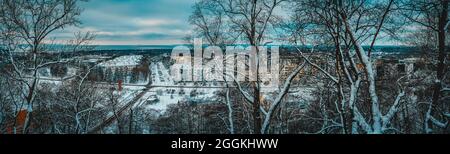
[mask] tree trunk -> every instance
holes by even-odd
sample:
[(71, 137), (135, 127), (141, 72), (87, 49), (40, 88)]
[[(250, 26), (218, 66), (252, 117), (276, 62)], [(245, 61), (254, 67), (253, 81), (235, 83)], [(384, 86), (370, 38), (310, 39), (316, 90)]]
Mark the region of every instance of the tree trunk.
[[(446, 40), (446, 34), (445, 27), (447, 23), (448, 17), (448, 0), (445, 0), (441, 1), (441, 7), (442, 7), (439, 18), (438, 33), (438, 64), (436, 70), (437, 77), (434, 86), (433, 91), (432, 104), (434, 105), (438, 105), (441, 93), (442, 83), (446, 68), (445, 61), (447, 55), (446, 54), (446, 44), (445, 46)], [(431, 127), (432, 125), (430, 121), (428, 125)]]
[(132, 129), (133, 131), (132, 127), (133, 129), (133, 109), (130, 109), (130, 113), (129, 126), (129, 134), (132, 134), (133, 133)]

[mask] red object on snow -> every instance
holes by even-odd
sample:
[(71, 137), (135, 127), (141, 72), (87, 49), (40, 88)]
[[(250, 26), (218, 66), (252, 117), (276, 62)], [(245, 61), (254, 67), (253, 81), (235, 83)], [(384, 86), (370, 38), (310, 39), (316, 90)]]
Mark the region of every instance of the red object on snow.
[(25, 122), (27, 116), (27, 112), (28, 114), (27, 110), (23, 110), (19, 111), (17, 118), (17, 122), (18, 126), (24, 127), (22, 126), (26, 123)]
[(122, 85), (123, 81), (122, 80), (118, 80), (118, 91), (122, 91)]
[(14, 133), (14, 121), (12, 121), (7, 124), (6, 133), (8, 134), (21, 134), (22, 131), (24, 126), (27, 115), (27, 110), (22, 110), (18, 112), (15, 123), (16, 128), (16, 132)]

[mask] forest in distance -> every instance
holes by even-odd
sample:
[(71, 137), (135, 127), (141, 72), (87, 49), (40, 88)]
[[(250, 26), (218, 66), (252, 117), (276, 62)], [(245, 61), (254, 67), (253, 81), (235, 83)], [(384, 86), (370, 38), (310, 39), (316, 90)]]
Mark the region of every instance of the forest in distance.
[[(0, 0), (0, 134), (450, 134), (450, 106), (450, 38), (449, 0), (196, 0), (189, 3), (186, 16), (179, 14), (180, 21), (157, 19), (157, 13), (130, 15), (130, 22), (107, 23), (106, 20), (121, 20), (119, 16), (113, 17), (114, 12), (105, 13), (95, 7), (99, 2), (107, 8), (108, 2), (77, 0)], [(134, 39), (156, 39), (156, 45), (145, 45), (145, 41)], [(123, 2), (112, 8), (120, 6), (139, 2)], [(137, 45), (122, 45), (124, 39)], [(278, 83), (276, 88), (265, 88), (272, 83)], [(181, 3), (180, 0), (170, 0), (166, 3)], [(87, 16), (95, 16), (98, 20), (91, 21)], [(134, 31), (121, 32), (125, 27)], [(195, 80), (182, 80), (185, 76)], [(182, 57), (180, 49), (186, 49)], [(190, 66), (176, 65), (182, 62)], [(184, 75), (178, 79), (177, 73)], [(151, 1), (138, 1), (145, 4)], [(139, 31), (140, 26), (147, 28)]]

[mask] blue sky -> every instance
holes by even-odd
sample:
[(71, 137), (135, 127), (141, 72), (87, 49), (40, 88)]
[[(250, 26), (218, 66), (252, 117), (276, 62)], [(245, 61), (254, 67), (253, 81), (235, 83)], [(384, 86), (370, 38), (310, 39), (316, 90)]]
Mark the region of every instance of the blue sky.
[(196, 0), (91, 0), (88, 2), (81, 2), (80, 5), (84, 10), (80, 17), (82, 24), (80, 27), (76, 28), (71, 27), (58, 32), (52, 36), (59, 38), (70, 38), (75, 31), (91, 31), (97, 34), (94, 44), (105, 45), (145, 45), (168, 44), (177, 44), (182, 43), (182, 39), (190, 32), (191, 26), (188, 22), (188, 18), (192, 11), (192, 6)]

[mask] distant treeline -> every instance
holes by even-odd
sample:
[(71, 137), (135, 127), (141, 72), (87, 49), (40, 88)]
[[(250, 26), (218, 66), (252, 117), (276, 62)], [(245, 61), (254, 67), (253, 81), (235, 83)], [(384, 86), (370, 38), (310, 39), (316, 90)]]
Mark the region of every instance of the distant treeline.
[[(167, 53), (171, 53), (172, 49), (178, 45), (174, 45), (166, 46), (159, 45), (157, 46), (98, 46), (90, 50), (83, 50), (75, 52), (51, 52), (46, 54), (52, 55), (56, 54), (63, 57), (68, 57), (84, 55), (119, 55), (157, 55)], [(421, 48), (417, 47), (407, 46), (375, 46), (373, 51), (376, 53), (401, 54), (401, 55), (406, 54), (420, 54), (424, 52)], [(312, 46), (300, 46), (284, 45), (280, 45), (280, 53), (282, 54), (288, 52), (297, 52), (297, 48), (305, 52), (309, 52)], [(316, 46), (314, 52), (335, 52), (334, 47), (330, 46)], [(193, 49), (193, 45), (183, 45), (192, 49)], [(369, 46), (363, 46), (366, 50), (369, 49)], [(204, 47), (208, 47), (205, 44)], [(0, 49), (0, 51), (4, 49)], [(246, 45), (240, 45), (245, 46)], [(6, 53), (2, 52), (0, 53)]]
[[(121, 49), (107, 49), (100, 47), (98, 48), (102, 50), (95, 49), (91, 51), (85, 51), (82, 53), (89, 54), (98, 54), (131, 55), (137, 55), (135, 54), (142, 55), (142, 54), (149, 55), (155, 55), (167, 53), (171, 53), (172, 49), (177, 46), (170, 46), (170, 49), (168, 45), (163, 48), (159, 49), (152, 48), (154, 49), (132, 49), (138, 47), (129, 46), (129, 48), (121, 47)], [(381, 52), (385, 53), (394, 54), (418, 54), (423, 53), (421, 49), (417, 47), (403, 46), (375, 46), (373, 51), (376, 53), (381, 53)], [(283, 54), (283, 52), (297, 52), (297, 48), (305, 52), (309, 52), (312, 46), (295, 46), (282, 45), (280, 48), (280, 53)], [(319, 46), (315, 48), (315, 52), (335, 52), (334, 47), (328, 46)], [(364, 46), (365, 49), (369, 49), (369, 46)], [(193, 53), (192, 45), (187, 47), (191, 48)], [(208, 46), (203, 46), (206, 47)]]

